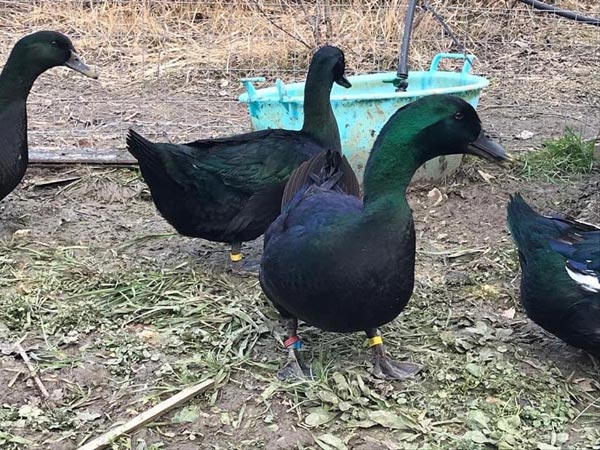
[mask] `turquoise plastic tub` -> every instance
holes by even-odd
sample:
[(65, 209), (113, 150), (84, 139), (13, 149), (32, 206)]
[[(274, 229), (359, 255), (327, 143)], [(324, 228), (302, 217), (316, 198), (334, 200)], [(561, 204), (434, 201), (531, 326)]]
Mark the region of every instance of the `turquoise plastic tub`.
[[(347, 77), (353, 85), (349, 90), (335, 84), (331, 94), (331, 102), (339, 127), (343, 152), (361, 179), (369, 153), (377, 135), (390, 116), (399, 108), (423, 96), (442, 93), (460, 96), (476, 108), (482, 89), (489, 84), (489, 80), (469, 73), (475, 56), (469, 55), (440, 53), (433, 58), (429, 71), (410, 72), (408, 79), (409, 86), (407, 92), (395, 92), (395, 87), (391, 82), (397, 75), (393, 72), (369, 74)], [(247, 92), (239, 97), (240, 102), (248, 103), (251, 125), (255, 131), (269, 128), (300, 129), (303, 122), (303, 105), (304, 83), (295, 83), (286, 85), (278, 79), (274, 87), (255, 89), (252, 82), (264, 81), (264, 77), (241, 80)], [(428, 162), (415, 176), (414, 180), (436, 181), (454, 172), (460, 164), (461, 155), (453, 155)], [(438, 65), (443, 58), (465, 59), (461, 72), (438, 71)]]

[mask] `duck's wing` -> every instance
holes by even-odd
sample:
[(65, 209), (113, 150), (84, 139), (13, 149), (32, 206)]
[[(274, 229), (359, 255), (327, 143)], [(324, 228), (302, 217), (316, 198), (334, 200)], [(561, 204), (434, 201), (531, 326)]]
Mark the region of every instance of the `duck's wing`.
[(128, 149), (144, 166), (147, 171), (151, 171), (162, 178), (167, 178), (177, 183), (192, 186), (198, 183), (202, 184), (203, 173), (209, 173), (228, 186), (251, 195), (258, 193), (272, 186), (285, 183), (293, 169), (312, 155), (322, 151), (321, 147), (309, 137), (297, 131), (281, 130), (264, 130), (221, 139), (200, 140), (184, 144), (164, 144), (152, 143), (131, 129), (127, 138)]
[(568, 218), (553, 218), (565, 224), (565, 230), (561, 235), (551, 243), (552, 248), (566, 257), (572, 259), (582, 262), (586, 262), (587, 268), (591, 270), (596, 270), (600, 271), (600, 228), (594, 225)]
[(596, 271), (600, 273), (600, 231), (591, 231), (583, 234), (581, 241), (574, 243), (573, 246), (575, 249), (574, 258), (588, 261), (587, 265), (588, 269)]
[(552, 249), (567, 258), (566, 269), (570, 277), (574, 280), (584, 289), (593, 292), (600, 292), (600, 228), (594, 225), (583, 222), (567, 217), (553, 217), (552, 219), (559, 223), (562, 229), (560, 235), (549, 242)]
[(310, 186), (316, 186), (323, 190), (332, 190), (336, 192), (343, 193), (360, 198), (360, 188), (358, 180), (346, 157), (337, 152), (328, 150), (316, 155), (304, 162), (294, 170), (286, 184), (282, 199), (282, 210), (300, 190), (305, 190)]
[(313, 155), (323, 150), (315, 141), (303, 133), (296, 131), (275, 129), (259, 131), (226, 138), (206, 140), (199, 140), (184, 145), (194, 153), (198, 155), (197, 166), (212, 173), (221, 178), (224, 183), (231, 187), (253, 193), (257, 193), (268, 187), (285, 182), (293, 169)]

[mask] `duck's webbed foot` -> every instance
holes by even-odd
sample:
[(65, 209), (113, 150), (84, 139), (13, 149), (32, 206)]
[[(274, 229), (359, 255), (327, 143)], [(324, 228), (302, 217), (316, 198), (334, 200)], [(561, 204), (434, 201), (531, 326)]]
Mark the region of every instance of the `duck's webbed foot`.
[(298, 350), (294, 348), (289, 348), (288, 359), (284, 366), (278, 370), (277, 377), (281, 380), (306, 379), (312, 379), (313, 375), (310, 366), (307, 366), (302, 359)]
[(412, 378), (422, 370), (423, 366), (415, 363), (393, 360), (386, 356), (375, 355), (374, 351), (374, 375), (380, 378), (385, 378), (401, 380)]
[(400, 380), (408, 379), (413, 377), (423, 369), (422, 365), (405, 361), (395, 361), (387, 356), (383, 344), (383, 340), (376, 330), (370, 330), (366, 332), (369, 337), (369, 345), (372, 349), (374, 369), (374, 375), (380, 378), (384, 378)]
[(251, 274), (258, 276), (260, 268), (260, 259), (256, 258), (252, 258), (244, 261), (241, 267), (241, 270), (246, 273)]
[(286, 339), (284, 344), (288, 350), (288, 358), (286, 364), (278, 371), (277, 376), (280, 380), (301, 379), (312, 378), (313, 376), (310, 366), (305, 364), (300, 355), (301, 341), (297, 334), (297, 318), (282, 318), (282, 321), (286, 329)]

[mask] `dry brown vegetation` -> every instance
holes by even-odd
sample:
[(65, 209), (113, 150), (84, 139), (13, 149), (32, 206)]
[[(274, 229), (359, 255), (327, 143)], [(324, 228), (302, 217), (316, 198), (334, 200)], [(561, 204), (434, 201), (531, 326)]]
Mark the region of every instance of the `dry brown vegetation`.
[[(121, 146), (123, 130), (131, 123), (125, 119), (137, 113), (152, 135), (174, 133), (174, 139), (186, 139), (192, 135), (238, 131), (247, 128), (243, 108), (234, 102), (241, 89), (236, 81), (241, 77), (263, 75), (291, 80), (304, 78), (311, 51), (305, 44), (312, 48), (327, 42), (341, 47), (346, 51), (348, 71), (354, 73), (395, 69), (406, 3), (398, 0), (295, 1), (289, 0), (208, 0), (204, 1), (182, 0), (107, 1), (89, 0), (56, 1), (44, 0), (16, 2), (12, 0), (0, 0), (0, 59), (4, 57), (17, 38), (34, 30), (47, 28), (60, 30), (72, 36), (83, 57), (101, 66), (101, 87), (76, 79), (70, 74), (64, 82), (68, 88), (46, 91), (40, 111), (50, 102), (58, 104), (56, 121), (39, 123), (39, 129), (49, 130), (44, 136), (59, 145)], [(543, 134), (561, 132), (566, 122), (592, 136), (600, 117), (596, 112), (600, 103), (600, 84), (596, 69), (600, 66), (600, 33), (598, 27), (582, 25), (533, 10), (514, 0), (481, 0), (461, 1), (439, 0), (430, 3), (446, 20), (466, 49), (479, 57), (474, 71), (493, 79), (482, 108), (499, 108), (503, 117), (495, 128), (500, 135), (511, 127), (501, 122), (548, 113), (554, 123)], [(459, 50), (428, 11), (418, 10), (416, 17), (409, 61), (413, 70), (426, 69), (435, 52)], [(594, 0), (564, 0), (559, 5), (591, 15), (600, 15), (600, 5)], [(90, 102), (85, 107), (66, 94), (71, 82), (85, 85)], [(85, 125), (67, 136), (52, 124), (68, 120)], [(32, 140), (35, 145), (38, 126), (34, 115)], [(32, 106), (36, 107), (40, 99), (33, 97)]]
[[(151, 135), (173, 135), (174, 140), (240, 131), (249, 127), (243, 107), (237, 104), (240, 77), (264, 75), (289, 81), (303, 79), (311, 52), (310, 48), (327, 42), (344, 48), (349, 73), (396, 69), (406, 2), (397, 0), (338, 1), (246, 0), (157, 0), (131, 1), (87, 0), (57, 1), (46, 0), (28, 1), (0, 0), (0, 61), (4, 58), (17, 38), (36, 29), (58, 29), (70, 35), (85, 59), (101, 66), (100, 85), (67, 74), (62, 79), (63, 86), (44, 76), (37, 84), (47, 84), (44, 95), (31, 98), (33, 145), (43, 142), (37, 136), (42, 135), (46, 146), (74, 146), (121, 147), (123, 131), (134, 123)], [(512, 136), (512, 122), (546, 115), (551, 123), (543, 129), (533, 129), (537, 137), (559, 134), (569, 122), (592, 138), (599, 122), (600, 82), (596, 72), (600, 64), (600, 28), (582, 25), (533, 10), (514, 0), (482, 0), (460, 1), (440, 0), (430, 3), (443, 16), (464, 46), (479, 58), (474, 70), (493, 80), (481, 109), (492, 108), (497, 113), (493, 127), (498, 134)], [(412, 70), (426, 68), (436, 52), (458, 50), (429, 12), (417, 11), (409, 60)], [(564, 0), (559, 5), (594, 16), (600, 14), (600, 4), (594, 0)], [(46, 122), (42, 113), (52, 102), (55, 119)], [(86, 104), (69, 95), (70, 91), (85, 92)], [(73, 125), (66, 134), (64, 123)]]
[[(402, 29), (406, 2), (397, 0), (293, 1), (218, 0), (214, 1), (172, 0), (114, 1), (75, 0), (58, 2), (39, 0), (30, 2), (0, 1), (1, 23), (7, 45), (17, 36), (40, 28), (58, 28), (78, 39), (78, 46), (100, 63), (119, 64), (121, 69), (131, 69), (139, 79), (159, 69), (164, 73), (190, 70), (257, 71), (304, 70), (310, 53), (303, 43), (313, 48), (327, 42), (346, 49), (354, 71), (384, 70), (394, 68)], [(532, 10), (513, 0), (459, 2), (444, 0), (431, 3), (454, 30), (467, 49), (477, 55), (484, 64), (480, 70), (526, 71), (534, 61), (522, 64), (524, 51), (536, 54), (536, 59), (552, 60), (556, 52), (569, 47), (576, 49), (576, 56), (580, 63), (592, 66), (598, 55), (598, 36), (596, 27), (576, 26), (571, 22)], [(416, 68), (425, 68), (434, 53), (452, 49), (452, 43), (430, 13), (418, 10), (410, 58)], [(595, 0), (566, 0), (560, 6), (594, 15), (600, 12), (598, 4)], [(289, 35), (278, 29), (274, 24), (286, 30)]]

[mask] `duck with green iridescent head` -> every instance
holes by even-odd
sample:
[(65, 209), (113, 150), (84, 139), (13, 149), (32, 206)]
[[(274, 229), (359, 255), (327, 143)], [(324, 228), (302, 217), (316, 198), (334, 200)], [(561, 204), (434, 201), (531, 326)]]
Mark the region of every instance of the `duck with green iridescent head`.
[(7, 196), (21, 181), (26, 171), (29, 157), (27, 139), (27, 113), (26, 104), (28, 96), (36, 79), (45, 71), (55, 66), (66, 66), (89, 77), (97, 78), (96, 70), (84, 64), (78, 56), (70, 39), (61, 33), (50, 31), (40, 31), (24, 37), (15, 44), (0, 75), (0, 200)]
[(264, 292), (279, 312), (286, 329), (286, 346), (289, 350), (289, 361), (279, 372), (280, 378), (307, 376), (310, 371), (300, 358), (297, 330), (298, 319), (323, 330), (344, 333), (362, 331), (366, 333), (372, 350), (376, 375), (397, 379), (413, 376), (422, 368), (417, 364), (394, 361), (386, 354), (378, 328), (396, 318), (406, 306), (413, 292), (415, 261), (415, 234), (412, 213), (405, 194), (413, 174), (425, 161), (441, 155), (466, 153), (483, 157), (496, 162), (507, 161), (508, 157), (500, 146), (484, 136), (479, 118), (473, 107), (460, 98), (446, 95), (432, 95), (417, 100), (398, 110), (383, 127), (370, 153), (363, 179), (364, 201), (360, 200), (354, 174), (344, 157), (329, 152), (313, 158), (296, 169), (287, 185), (281, 214), (266, 232), (260, 274), (260, 282)]

